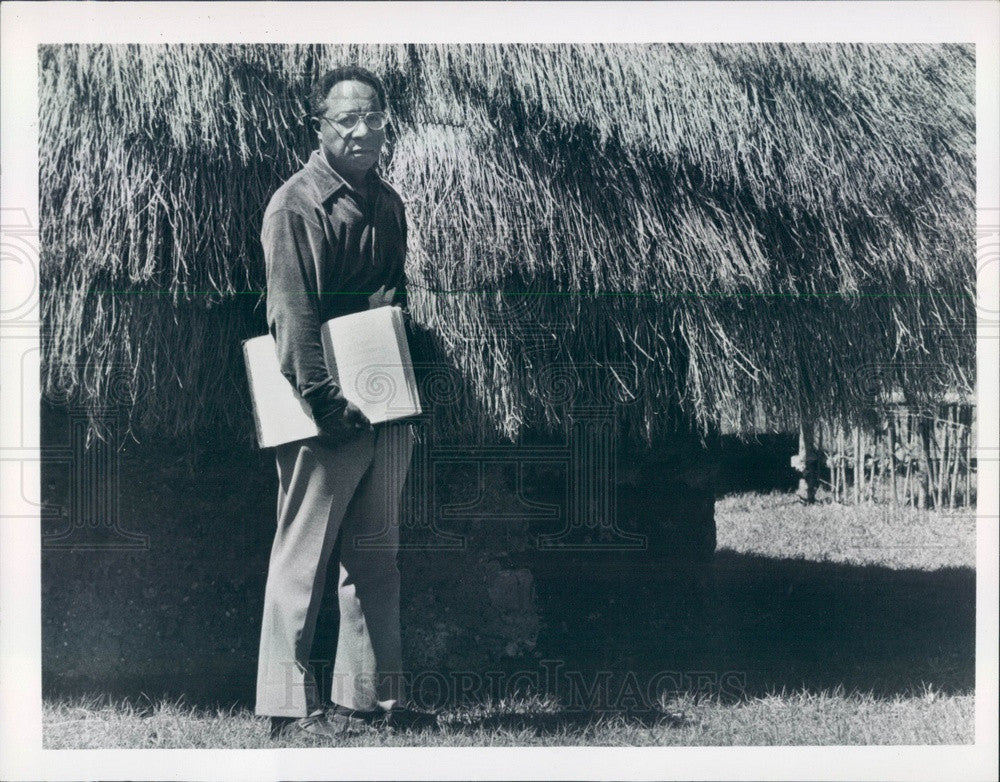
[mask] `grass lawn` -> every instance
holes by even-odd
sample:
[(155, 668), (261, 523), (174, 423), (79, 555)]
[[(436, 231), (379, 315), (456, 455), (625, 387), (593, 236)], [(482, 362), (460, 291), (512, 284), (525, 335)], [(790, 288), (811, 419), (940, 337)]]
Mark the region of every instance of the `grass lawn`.
[(748, 493), (722, 498), (716, 504), (719, 549), (782, 558), (799, 558), (820, 562), (839, 562), (854, 565), (932, 571), (944, 568), (975, 568), (975, 514), (974, 510), (934, 511), (876, 505), (843, 506), (827, 502), (821, 492), (816, 505), (804, 506), (794, 495), (777, 493), (767, 494)]
[[(789, 494), (744, 494), (721, 499), (717, 505), (719, 548), (710, 590), (710, 619), (669, 619), (661, 578), (655, 573), (615, 573), (571, 591), (578, 602), (564, 600), (566, 621), (547, 628), (541, 651), (564, 650), (566, 669), (581, 672), (605, 671), (616, 682), (634, 672), (639, 681), (666, 668), (683, 673), (678, 686), (644, 702), (628, 701), (614, 683), (608, 691), (619, 695), (579, 706), (550, 688), (526, 686), (497, 698), (489, 694), (439, 703), (441, 732), (391, 735), (368, 732), (343, 738), (344, 746), (583, 745), (635, 746), (688, 745), (960, 744), (974, 741), (974, 519), (973, 515), (820, 504), (804, 508)], [(47, 698), (43, 711), (45, 748), (256, 748), (277, 746), (266, 737), (265, 720), (254, 716), (245, 701), (227, 708), (170, 697), (118, 698), (77, 695)], [(713, 687), (692, 686), (697, 673), (710, 673)], [(304, 739), (283, 740), (281, 746), (314, 746)], [(732, 674), (739, 686), (715, 686)]]
[[(444, 710), (439, 716), (443, 728), (437, 732), (411, 732), (392, 735), (371, 731), (343, 737), (337, 746), (604, 746), (958, 744), (972, 742), (973, 696), (940, 696), (930, 689), (924, 695), (887, 699), (839, 693), (796, 693), (749, 699), (730, 704), (684, 698), (665, 703), (665, 712), (645, 714), (564, 712), (557, 704), (531, 697)], [(324, 746), (301, 736), (276, 743), (266, 738), (265, 721), (245, 709), (213, 711), (162, 701), (142, 707), (132, 703), (77, 699), (45, 706), (45, 748), (248, 748)]]

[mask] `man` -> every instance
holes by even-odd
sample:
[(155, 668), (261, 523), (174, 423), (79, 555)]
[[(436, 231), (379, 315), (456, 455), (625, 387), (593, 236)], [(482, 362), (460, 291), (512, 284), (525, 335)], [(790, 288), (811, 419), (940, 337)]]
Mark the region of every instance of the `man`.
[[(320, 143), (304, 167), (278, 189), (266, 209), (261, 233), (267, 273), (267, 316), (282, 371), (310, 406), (322, 435), (276, 448), (279, 483), (277, 529), (271, 555), (265, 596), (258, 669), (256, 714), (270, 716), (272, 737), (298, 731), (330, 738), (364, 723), (401, 728), (433, 724), (434, 716), (404, 707), (399, 617), (398, 524), (400, 496), (413, 447), (409, 426), (372, 426), (359, 408), (347, 401), (326, 368), (320, 338), (320, 324), (331, 318), (390, 303), (403, 294), (406, 223), (402, 199), (376, 173), (389, 116), (385, 90), (378, 78), (363, 68), (345, 67), (327, 72), (315, 86), (310, 102), (311, 119)], [(331, 689), (331, 708), (325, 709), (308, 662), (329, 559), (340, 535), (339, 585), (340, 625)]]

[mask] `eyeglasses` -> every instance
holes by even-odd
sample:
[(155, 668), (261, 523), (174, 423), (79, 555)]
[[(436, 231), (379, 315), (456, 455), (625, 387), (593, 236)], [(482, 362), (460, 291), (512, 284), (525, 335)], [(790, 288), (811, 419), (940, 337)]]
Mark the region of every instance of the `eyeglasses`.
[(367, 128), (374, 131), (383, 130), (389, 121), (389, 114), (385, 111), (374, 111), (370, 112), (354, 112), (339, 114), (332, 118), (324, 116), (319, 118), (328, 122), (339, 132), (347, 133), (356, 130), (359, 124), (363, 121)]

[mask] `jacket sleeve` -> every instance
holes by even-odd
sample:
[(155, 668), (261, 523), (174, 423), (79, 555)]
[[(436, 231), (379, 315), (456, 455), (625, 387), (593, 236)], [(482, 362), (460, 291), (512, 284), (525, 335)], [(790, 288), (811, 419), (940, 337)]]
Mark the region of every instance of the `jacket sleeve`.
[(324, 260), (325, 237), (321, 227), (299, 213), (280, 208), (266, 216), (261, 235), (266, 269), (267, 299), (267, 316), (269, 329), (276, 342), (280, 369), (309, 405), (315, 419), (342, 412), (347, 403), (340, 388), (329, 372), (325, 361), (320, 334), (321, 321), (317, 274)]

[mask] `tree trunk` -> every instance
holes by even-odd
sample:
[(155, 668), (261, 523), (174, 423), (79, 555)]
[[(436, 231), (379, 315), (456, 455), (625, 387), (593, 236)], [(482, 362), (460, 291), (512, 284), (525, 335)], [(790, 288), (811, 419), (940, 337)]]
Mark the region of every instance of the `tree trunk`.
[(799, 452), (792, 460), (792, 466), (800, 472), (800, 479), (797, 494), (805, 503), (810, 504), (814, 503), (818, 484), (818, 458), (814, 443), (814, 428), (812, 422), (803, 418), (800, 422), (799, 431)]

